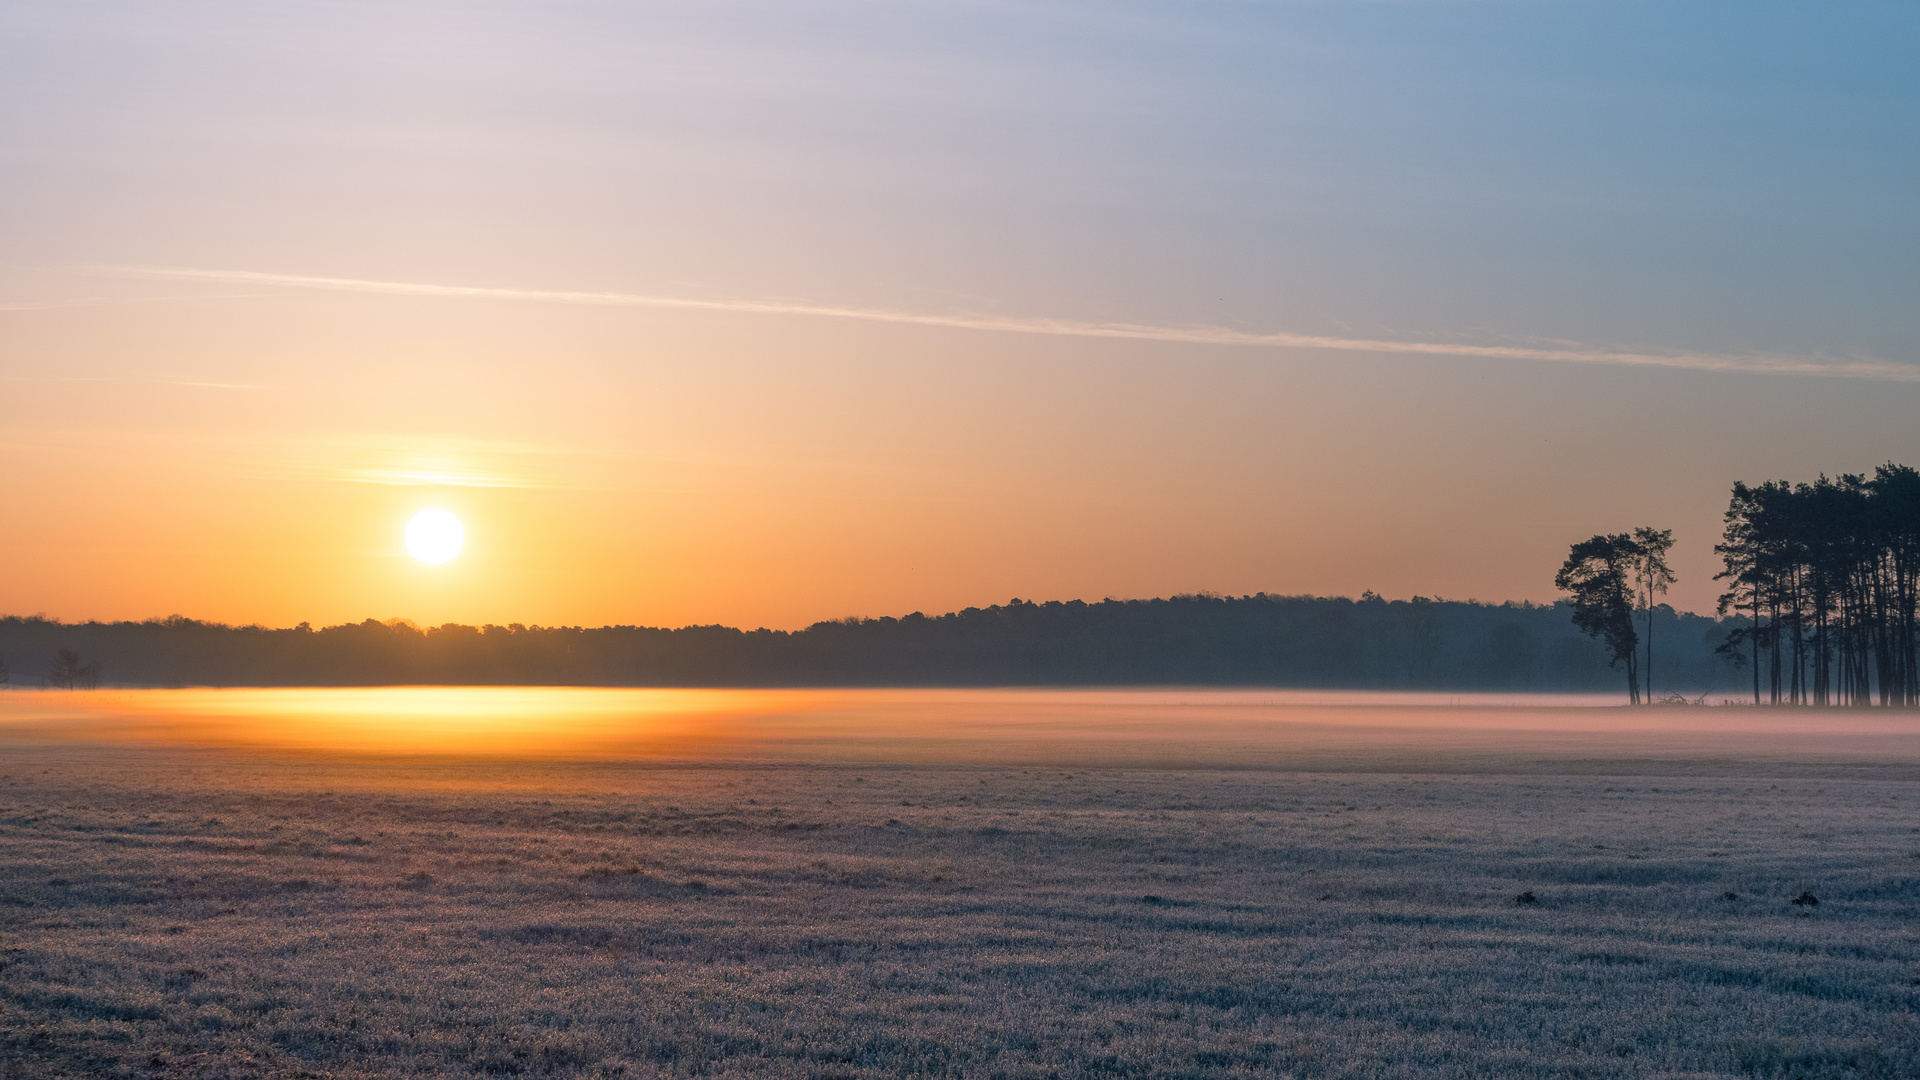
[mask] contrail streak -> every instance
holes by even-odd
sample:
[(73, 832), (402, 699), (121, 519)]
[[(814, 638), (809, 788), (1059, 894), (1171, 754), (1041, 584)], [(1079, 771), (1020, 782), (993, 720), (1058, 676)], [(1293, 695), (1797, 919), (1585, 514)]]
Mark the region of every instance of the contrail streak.
[(166, 267), (109, 267), (109, 272), (149, 278), (261, 285), (407, 296), (506, 300), (814, 317), (994, 332), (1194, 344), (1306, 349), (1667, 368), (1727, 373), (1809, 375), (1892, 381), (1920, 381), (1920, 365), (1871, 360), (1836, 360), (1813, 356), (1624, 351), (1591, 348), (1488, 345), (1338, 337), (1281, 332), (1259, 333), (1207, 326), (1176, 326), (963, 314), (950, 315), (757, 300), (710, 300), (604, 292), (538, 290), (381, 281), (332, 277)]

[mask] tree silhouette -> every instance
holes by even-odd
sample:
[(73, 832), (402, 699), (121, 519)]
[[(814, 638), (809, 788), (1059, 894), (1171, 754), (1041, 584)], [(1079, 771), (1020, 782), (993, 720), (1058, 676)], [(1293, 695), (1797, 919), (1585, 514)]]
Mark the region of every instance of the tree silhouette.
[(1644, 675), (1647, 702), (1653, 701), (1653, 669), (1652, 650), (1654, 615), (1654, 597), (1656, 593), (1664, 595), (1677, 578), (1666, 563), (1666, 555), (1673, 545), (1672, 530), (1656, 530), (1649, 527), (1640, 527), (1633, 533), (1633, 541), (1638, 549), (1633, 561), (1632, 572), (1637, 592), (1644, 596), (1647, 626)]
[(1766, 637), (1761, 620), (1762, 600), (1767, 591), (1761, 536), (1764, 530), (1758, 519), (1759, 496), (1744, 483), (1736, 482), (1725, 518), (1722, 543), (1715, 546), (1715, 552), (1722, 556), (1725, 568), (1715, 580), (1730, 580), (1730, 587), (1718, 600), (1718, 613), (1725, 615), (1745, 604), (1749, 612), (1749, 625), (1731, 631), (1719, 651), (1732, 658), (1742, 638), (1750, 648), (1754, 703), (1760, 703), (1760, 674), (1759, 653)]
[(1573, 622), (1583, 633), (1601, 640), (1609, 650), (1611, 666), (1626, 668), (1630, 704), (1640, 704), (1640, 690), (1636, 664), (1638, 638), (1633, 627), (1634, 598), (1630, 579), (1641, 557), (1641, 548), (1631, 534), (1602, 534), (1572, 545), (1568, 558), (1554, 579), (1556, 587), (1572, 594)]
[(70, 648), (63, 647), (58, 649), (47, 673), (48, 683), (53, 687), (71, 690), (78, 688), (92, 689), (98, 686), (98, 665), (83, 661), (79, 654)]
[(1812, 484), (1777, 481), (1734, 485), (1719, 553), (1726, 567), (1716, 578), (1732, 583), (1720, 600), (1720, 612), (1747, 610), (1748, 624), (1731, 632), (1722, 654), (1745, 644), (1754, 667), (1753, 700), (1760, 702), (1760, 651), (1768, 653), (1769, 699), (1772, 703), (1871, 706), (1876, 690), (1882, 706), (1920, 706), (1920, 640), (1916, 640), (1916, 606), (1920, 606), (1920, 471), (1888, 462), (1871, 476), (1820, 477)]
[(10, 671), (5, 663), (4, 658), (0, 658), (0, 688), (5, 688), (10, 687)]

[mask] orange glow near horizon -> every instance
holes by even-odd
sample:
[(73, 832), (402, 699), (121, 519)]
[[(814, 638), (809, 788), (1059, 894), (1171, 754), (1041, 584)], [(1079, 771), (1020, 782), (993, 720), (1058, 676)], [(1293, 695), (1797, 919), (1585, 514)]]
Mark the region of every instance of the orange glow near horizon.
[(1385, 754), (1539, 755), (1577, 758), (1703, 756), (1747, 759), (1789, 754), (1799, 760), (1908, 760), (1920, 753), (1920, 720), (1906, 714), (1843, 712), (1824, 715), (1813, 726), (1802, 711), (1743, 707), (1626, 709), (1611, 697), (1228, 690), (629, 689), (561, 687), (388, 687), (0, 693), (0, 742), (22, 745), (118, 744), (348, 757), (415, 757), (457, 760), (915, 761), (928, 763), (1295, 767), (1314, 761), (1364, 761)]

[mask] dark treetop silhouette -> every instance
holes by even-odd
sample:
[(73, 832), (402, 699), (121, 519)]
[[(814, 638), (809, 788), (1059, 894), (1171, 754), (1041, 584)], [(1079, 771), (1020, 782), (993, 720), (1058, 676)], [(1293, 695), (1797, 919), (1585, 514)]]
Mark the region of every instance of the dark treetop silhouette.
[(1750, 664), (1754, 702), (1762, 698), (1762, 652), (1769, 701), (1778, 704), (1865, 705), (1902, 706), (1920, 705), (1920, 669), (1916, 657), (1916, 602), (1920, 597), (1920, 472), (1889, 462), (1869, 477), (1851, 474), (1796, 484), (1779, 481), (1734, 486), (1720, 546), (1725, 568), (1717, 577), (1730, 583), (1719, 604), (1721, 613), (1744, 611), (1748, 617), (1731, 631), (1722, 655)]
[(1641, 695), (1637, 658), (1638, 638), (1633, 626), (1635, 574), (1647, 559), (1647, 553), (1633, 534), (1602, 534), (1572, 545), (1568, 558), (1554, 579), (1557, 587), (1572, 594), (1572, 621), (1581, 631), (1605, 643), (1610, 664), (1625, 667), (1630, 704), (1640, 704)]
[[(1642, 702), (1642, 673), (1646, 702), (1653, 701), (1653, 660), (1654, 596), (1665, 592), (1676, 579), (1665, 558), (1673, 543), (1671, 531), (1640, 527), (1630, 534), (1597, 535), (1574, 546), (1554, 581), (1558, 588), (1572, 593), (1573, 621), (1582, 631), (1604, 642), (1612, 664), (1625, 666), (1630, 704)], [(1633, 626), (1637, 608), (1646, 623), (1644, 668), (1635, 649), (1641, 641)]]

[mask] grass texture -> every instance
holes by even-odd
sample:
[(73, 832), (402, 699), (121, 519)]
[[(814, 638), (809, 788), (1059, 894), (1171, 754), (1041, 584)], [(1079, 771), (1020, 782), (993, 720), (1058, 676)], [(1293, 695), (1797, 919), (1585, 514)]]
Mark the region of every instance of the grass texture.
[(1920, 1077), (1920, 784), (1881, 776), (1532, 775), (835, 765), (456, 765), (330, 762), (189, 752), (24, 747), (0, 758), (0, 1077), (364, 1077), (401, 1075), (587, 1077)]

